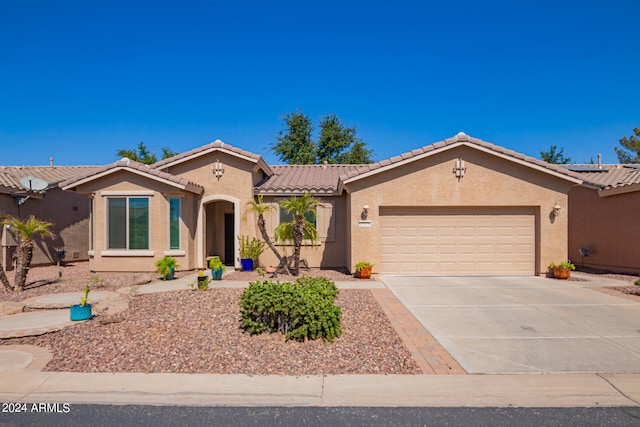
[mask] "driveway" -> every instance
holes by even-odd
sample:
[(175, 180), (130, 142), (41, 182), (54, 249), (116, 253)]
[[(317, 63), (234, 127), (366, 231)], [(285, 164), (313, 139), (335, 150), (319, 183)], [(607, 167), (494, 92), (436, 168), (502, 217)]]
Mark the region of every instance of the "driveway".
[(601, 293), (582, 284), (538, 277), (409, 277), (383, 276), (379, 279), (399, 298), (425, 327), (468, 373), (482, 374), (505, 373), (553, 373), (572, 372), (609, 373), (640, 372), (640, 303), (630, 300)]

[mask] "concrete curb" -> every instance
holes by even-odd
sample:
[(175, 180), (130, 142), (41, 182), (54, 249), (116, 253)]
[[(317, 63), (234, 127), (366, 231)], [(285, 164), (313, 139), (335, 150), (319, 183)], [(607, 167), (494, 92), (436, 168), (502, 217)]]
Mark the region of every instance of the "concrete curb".
[(435, 376), (415, 375), (349, 375), (327, 376), (274, 376), (167, 374), (139, 374), (28, 372), (4, 372), (0, 386), (0, 400), (7, 402), (41, 402), (83, 404), (123, 404), (209, 406), (368, 406), (391, 407), (558, 407), (640, 406), (640, 374), (618, 375), (576, 374)]

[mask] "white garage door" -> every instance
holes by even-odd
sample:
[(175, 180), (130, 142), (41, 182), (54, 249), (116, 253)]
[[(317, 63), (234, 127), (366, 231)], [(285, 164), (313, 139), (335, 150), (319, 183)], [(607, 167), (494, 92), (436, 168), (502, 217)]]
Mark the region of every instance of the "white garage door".
[(440, 209), (418, 208), (381, 208), (380, 215), (381, 237), (381, 273), (393, 274), (472, 275), (535, 275), (535, 217), (533, 209)]

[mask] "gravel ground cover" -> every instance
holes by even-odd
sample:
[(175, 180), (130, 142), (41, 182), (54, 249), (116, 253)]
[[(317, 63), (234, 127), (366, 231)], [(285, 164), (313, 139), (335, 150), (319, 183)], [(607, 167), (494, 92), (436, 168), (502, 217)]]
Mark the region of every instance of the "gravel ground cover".
[[(333, 344), (321, 341), (285, 341), (282, 334), (249, 335), (239, 328), (240, 310), (238, 303), (242, 289), (211, 288), (208, 292), (191, 290), (143, 295), (125, 295), (130, 301), (129, 311), (113, 317), (97, 316), (91, 320), (57, 332), (36, 337), (2, 340), (0, 344), (32, 344), (47, 348), (52, 352), (53, 358), (45, 369), (49, 371), (92, 372), (205, 373), (265, 375), (270, 374), (293, 375), (344, 374), (417, 374), (422, 373), (369, 290), (341, 290), (336, 303), (341, 307), (343, 315), (342, 325), (343, 333)], [(60, 279), (57, 267), (33, 268), (29, 274), (29, 286), (21, 294), (2, 292), (0, 298), (16, 301), (46, 293), (81, 291), (88, 279), (97, 283), (92, 289), (111, 290), (130, 285), (136, 274), (101, 274), (99, 283), (82, 263), (64, 268)], [(333, 280), (348, 280), (344, 273), (325, 270), (311, 274), (329, 276)]]

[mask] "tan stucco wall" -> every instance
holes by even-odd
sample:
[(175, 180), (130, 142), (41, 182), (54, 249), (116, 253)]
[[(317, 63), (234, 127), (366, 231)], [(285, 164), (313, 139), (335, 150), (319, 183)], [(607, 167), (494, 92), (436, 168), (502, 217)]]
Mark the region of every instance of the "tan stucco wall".
[[(181, 269), (195, 269), (194, 254), (190, 243), (194, 234), (195, 223), (193, 210), (195, 205), (194, 198), (191, 194), (167, 185), (130, 172), (120, 171), (81, 186), (76, 190), (81, 193), (93, 194), (93, 217), (94, 229), (93, 254), (90, 258), (90, 267), (92, 271), (155, 271), (155, 261), (166, 255), (174, 256)], [(151, 192), (149, 199), (150, 244), (149, 252), (144, 255), (137, 255), (134, 250), (124, 256), (108, 256), (106, 236), (106, 197), (134, 196), (135, 192)], [(169, 250), (169, 197), (181, 197), (182, 220), (180, 230), (181, 249), (183, 253)]]
[[(234, 212), (238, 227), (235, 231), (235, 235), (247, 235), (251, 237), (257, 237), (254, 227), (247, 220), (248, 212), (247, 203), (253, 199), (253, 186), (262, 179), (262, 172), (258, 170), (255, 163), (223, 152), (216, 151), (173, 166), (168, 169), (169, 173), (187, 179), (204, 187), (204, 193), (197, 199), (195, 215), (201, 226), (196, 228), (195, 240), (193, 245), (195, 249), (195, 266), (199, 268), (204, 267), (207, 255), (222, 255), (211, 252), (222, 251), (224, 238), (222, 232), (224, 228), (224, 213)], [(216, 161), (220, 161), (224, 169), (224, 174), (219, 180), (214, 176), (213, 169)], [(239, 256), (237, 238), (234, 240), (235, 266), (239, 267)], [(207, 226), (211, 226), (213, 220), (218, 232), (207, 230)], [(211, 207), (217, 200), (231, 203), (233, 207), (221, 202)], [(205, 240), (206, 235), (214, 239), (213, 243)], [(212, 214), (207, 217), (207, 210)], [(234, 211), (237, 205), (238, 212)], [(205, 206), (211, 206), (208, 210)]]
[[(570, 258), (578, 265), (624, 273), (639, 274), (640, 270), (640, 247), (638, 243), (640, 236), (638, 229), (638, 212), (640, 212), (640, 192), (632, 192), (604, 197), (600, 197), (597, 190), (584, 187), (574, 187), (569, 193), (570, 214), (569, 219), (569, 250)], [(579, 251), (582, 247), (589, 248), (589, 256), (581, 257)]]
[[(341, 268), (346, 266), (347, 245), (346, 236), (347, 231), (346, 210), (346, 196), (317, 197), (323, 206), (317, 208), (317, 218), (318, 240), (315, 245), (307, 244), (301, 248), (301, 259), (306, 261), (309, 267)], [(284, 199), (284, 197), (265, 197), (264, 201), (275, 208), (265, 215), (266, 227), (273, 241), (273, 231), (279, 222), (278, 200)], [(268, 247), (258, 260), (262, 266), (278, 265), (277, 259)], [(290, 243), (279, 242), (275, 245), (281, 253), (285, 252), (290, 256), (293, 252), (293, 247)], [(253, 218), (255, 233), (260, 236), (257, 226), (257, 215), (250, 214)]]
[[(54, 224), (50, 230), (56, 235), (51, 238), (44, 238), (36, 237), (32, 263), (32, 266), (51, 264), (59, 261), (54, 255), (54, 248), (66, 247), (65, 262), (84, 261), (88, 260), (89, 237), (89, 199), (84, 195), (63, 191), (56, 188), (47, 191), (45, 196), (39, 199), (32, 197), (19, 206), (15, 198), (9, 195), (0, 194), (0, 213), (4, 213), (24, 219), (31, 215)], [(11, 268), (12, 247), (0, 247), (0, 254), (3, 265), (7, 268)], [(0, 238), (3, 230), (0, 226)]]
[[(545, 274), (549, 262), (567, 259), (567, 192), (573, 184), (567, 181), (496, 156), (467, 147), (458, 147), (347, 184), (351, 208), (348, 221), (351, 246), (348, 250), (348, 266), (352, 271), (356, 262), (365, 260), (375, 264), (380, 262), (380, 250), (379, 207), (401, 206), (422, 207), (530, 207), (536, 211), (536, 274)], [(452, 172), (457, 158), (463, 158), (466, 168), (465, 176), (458, 180)], [(364, 204), (369, 206), (368, 220), (372, 221), (372, 228), (359, 228), (360, 217)], [(562, 208), (559, 216), (551, 218), (550, 212), (557, 201)]]

